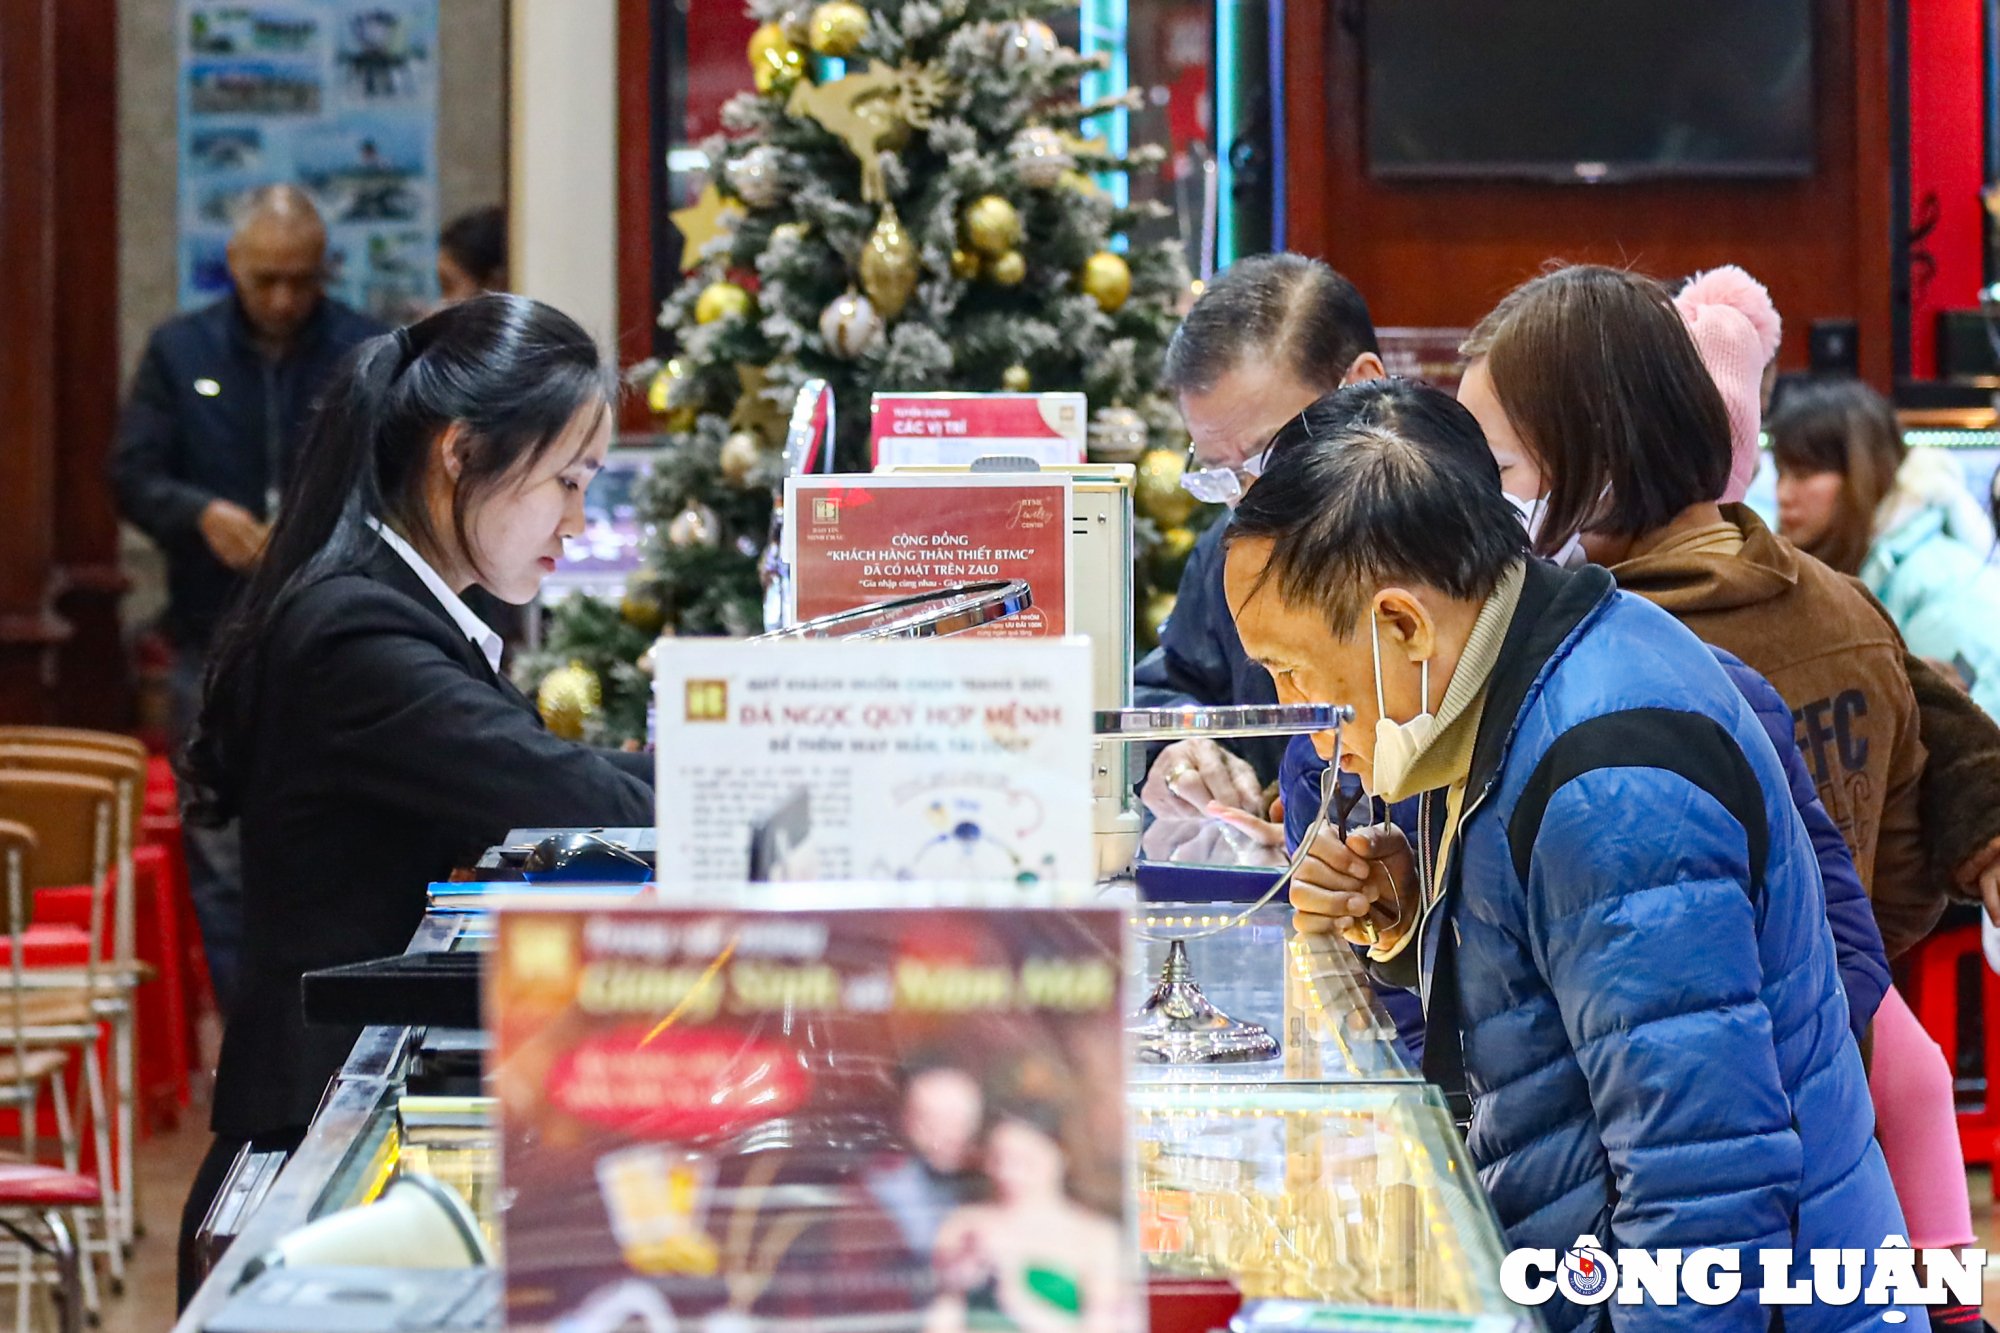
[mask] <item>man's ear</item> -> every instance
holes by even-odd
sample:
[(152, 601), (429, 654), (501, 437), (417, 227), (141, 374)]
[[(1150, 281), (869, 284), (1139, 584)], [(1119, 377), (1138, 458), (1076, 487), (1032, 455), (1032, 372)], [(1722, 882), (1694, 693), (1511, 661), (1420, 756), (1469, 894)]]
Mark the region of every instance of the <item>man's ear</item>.
[(1428, 611), (1414, 594), (1400, 587), (1390, 587), (1379, 590), (1371, 604), (1371, 613), (1376, 617), (1378, 631), (1386, 649), (1394, 645), (1410, 662), (1422, 662), (1434, 656), (1438, 644), (1435, 625)]
[(1363, 352), (1351, 362), (1342, 379), (1342, 387), (1387, 377), (1387, 371), (1379, 355), (1374, 352)]

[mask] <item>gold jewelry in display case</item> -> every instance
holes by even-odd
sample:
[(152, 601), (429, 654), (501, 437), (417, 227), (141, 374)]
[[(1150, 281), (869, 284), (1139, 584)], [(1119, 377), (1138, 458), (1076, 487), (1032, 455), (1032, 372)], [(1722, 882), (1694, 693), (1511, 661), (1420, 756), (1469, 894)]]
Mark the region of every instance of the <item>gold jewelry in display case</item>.
[[(1296, 934), (1287, 907), (1154, 903), (1134, 908), (1128, 994), (1142, 999), (1175, 969), (1196, 977), (1214, 1007), (1278, 1036), (1278, 1053), (1263, 1061), (1134, 1064), (1129, 1089), (1141, 1247), (1151, 1271), (1162, 1278), (1228, 1279), (1247, 1300), (1295, 1299), (1348, 1308), (1369, 1328), (1370, 1312), (1444, 1317), (1436, 1326), (1507, 1330), (1530, 1320), (1500, 1293), (1498, 1274), (1505, 1243), (1441, 1096), (1403, 1058), (1392, 1022), (1349, 946), (1335, 937)], [(1185, 963), (1169, 958), (1177, 940), (1185, 947)]]

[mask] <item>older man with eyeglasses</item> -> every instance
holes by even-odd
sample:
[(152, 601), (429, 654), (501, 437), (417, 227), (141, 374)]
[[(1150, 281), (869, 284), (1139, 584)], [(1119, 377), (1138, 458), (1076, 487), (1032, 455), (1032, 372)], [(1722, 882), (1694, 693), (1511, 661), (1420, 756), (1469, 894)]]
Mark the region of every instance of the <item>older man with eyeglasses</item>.
[[(1320, 261), (1283, 253), (1244, 258), (1214, 280), (1186, 316), (1167, 352), (1165, 377), (1192, 437), (1181, 484), (1200, 501), (1233, 507), (1261, 473), (1270, 441), (1280, 428), (1327, 391), (1384, 375), (1368, 306), (1354, 285)], [(1223, 541), (1227, 523), (1216, 523), (1199, 539), (1184, 568), (1174, 612), (1161, 630), (1159, 645), (1134, 669), (1135, 699), (1143, 706), (1262, 704), (1277, 701), (1270, 674), (1245, 655), (1223, 596)], [(1162, 819), (1204, 818), (1211, 803), (1264, 817), (1285, 745), (1284, 738), (1246, 738), (1223, 745), (1204, 739), (1170, 743), (1154, 757), (1140, 793), (1147, 808)]]

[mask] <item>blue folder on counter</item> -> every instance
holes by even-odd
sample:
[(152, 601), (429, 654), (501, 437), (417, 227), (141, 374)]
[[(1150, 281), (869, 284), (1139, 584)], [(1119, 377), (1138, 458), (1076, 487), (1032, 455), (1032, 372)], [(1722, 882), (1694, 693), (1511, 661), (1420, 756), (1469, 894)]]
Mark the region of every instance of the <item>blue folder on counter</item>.
[(558, 901), (567, 898), (587, 898), (636, 897), (649, 886), (641, 883), (532, 883), (517, 879), (502, 881), (439, 882), (427, 886), (427, 904), (431, 912), (441, 914), (478, 914), (489, 910), (493, 899), (505, 897)]
[(1236, 867), (1140, 860), (1135, 864), (1135, 878), (1140, 897), (1150, 902), (1251, 904), (1262, 897), (1272, 886), (1282, 869), (1269, 867)]

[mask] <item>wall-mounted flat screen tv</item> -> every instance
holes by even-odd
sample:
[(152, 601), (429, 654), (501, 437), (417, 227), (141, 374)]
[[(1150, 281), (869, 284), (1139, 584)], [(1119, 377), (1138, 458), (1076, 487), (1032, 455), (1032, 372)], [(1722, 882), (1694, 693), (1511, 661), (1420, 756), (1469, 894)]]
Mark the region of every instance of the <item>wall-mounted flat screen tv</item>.
[(1814, 166), (1813, 0), (1368, 0), (1361, 12), (1366, 91), (1365, 131), (1369, 170), (1384, 177), (1522, 177), (1586, 181), (1689, 176), (1782, 177), (1809, 175)]

